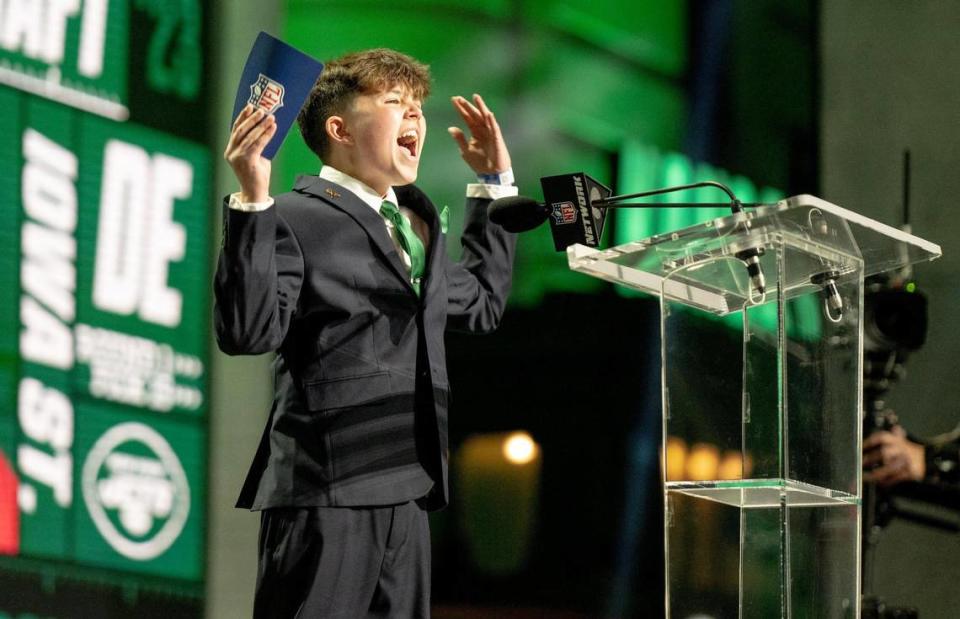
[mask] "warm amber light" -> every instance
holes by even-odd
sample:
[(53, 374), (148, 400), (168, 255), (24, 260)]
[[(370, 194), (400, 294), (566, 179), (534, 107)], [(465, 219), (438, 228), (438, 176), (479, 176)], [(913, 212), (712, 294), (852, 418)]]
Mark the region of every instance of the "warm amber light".
[(687, 461), (687, 475), (688, 479), (698, 481), (716, 479), (719, 463), (719, 450), (715, 445), (704, 443), (696, 443), (691, 449)]
[(504, 440), (503, 447), (503, 456), (510, 462), (517, 465), (524, 465), (534, 460), (537, 454), (538, 446), (527, 432), (516, 432), (511, 434)]
[(739, 451), (729, 450), (724, 453), (719, 466), (719, 479), (726, 480), (731, 480), (742, 479), (744, 470), (742, 454)]
[(666, 443), (666, 478), (668, 481), (679, 480), (683, 480), (686, 465), (687, 449), (687, 445), (682, 439), (675, 437), (668, 437)]

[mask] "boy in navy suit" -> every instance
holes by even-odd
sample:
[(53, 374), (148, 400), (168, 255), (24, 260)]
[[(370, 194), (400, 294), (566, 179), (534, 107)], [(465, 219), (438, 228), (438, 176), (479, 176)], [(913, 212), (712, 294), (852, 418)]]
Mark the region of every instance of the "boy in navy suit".
[(516, 237), (488, 223), (485, 210), (491, 199), (515, 194), (509, 153), (495, 117), (479, 95), (451, 100), (471, 133), (452, 127), (448, 130), (479, 183), (468, 185), (461, 260), (448, 261), (440, 213), (415, 185), (427, 128), (421, 105), (431, 89), (428, 67), (398, 52), (379, 48), (346, 56), (327, 64), (297, 119), (306, 142), (324, 163), (318, 176), (301, 176), (291, 193), (269, 197), (270, 161), (260, 156), (276, 129), (273, 117), (248, 107), (237, 117), (225, 153), (242, 189), (225, 200), (223, 245), (215, 281), (215, 321), (219, 347), (231, 355), (276, 351), (274, 405), (237, 506), (262, 510), (255, 617), (429, 617), (430, 553), (426, 511), (447, 503), (447, 409), (449, 394), (443, 338), (445, 328), (487, 333), (499, 324), (510, 287)]

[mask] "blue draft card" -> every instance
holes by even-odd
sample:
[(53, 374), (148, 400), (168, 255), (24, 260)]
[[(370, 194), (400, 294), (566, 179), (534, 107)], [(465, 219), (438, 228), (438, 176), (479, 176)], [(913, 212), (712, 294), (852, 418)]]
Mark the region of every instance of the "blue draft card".
[(231, 126), (245, 105), (249, 103), (275, 116), (277, 124), (277, 131), (262, 153), (268, 159), (273, 159), (322, 70), (324, 65), (306, 54), (264, 32), (260, 32), (248, 56), (237, 91), (231, 122)]

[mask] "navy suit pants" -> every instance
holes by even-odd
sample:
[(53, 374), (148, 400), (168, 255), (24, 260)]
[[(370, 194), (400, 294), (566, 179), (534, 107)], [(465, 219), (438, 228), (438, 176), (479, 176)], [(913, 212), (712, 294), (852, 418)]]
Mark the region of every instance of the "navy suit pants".
[(430, 539), (427, 513), (413, 501), (394, 506), (361, 508), (334, 507), (274, 508), (262, 510), (259, 544), (259, 559), (254, 614), (255, 619), (357, 618), (428, 619), (430, 612)]

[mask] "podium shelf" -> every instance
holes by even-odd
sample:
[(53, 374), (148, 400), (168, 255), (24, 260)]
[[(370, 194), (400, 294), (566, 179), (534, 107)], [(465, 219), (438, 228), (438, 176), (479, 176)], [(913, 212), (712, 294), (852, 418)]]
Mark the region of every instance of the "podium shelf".
[(683, 481), (666, 482), (666, 489), (669, 494), (674, 492), (746, 509), (768, 509), (781, 507), (781, 500), (786, 507), (823, 507), (860, 505), (860, 500), (857, 496), (833, 489), (824, 488), (790, 479), (745, 479), (739, 480)]

